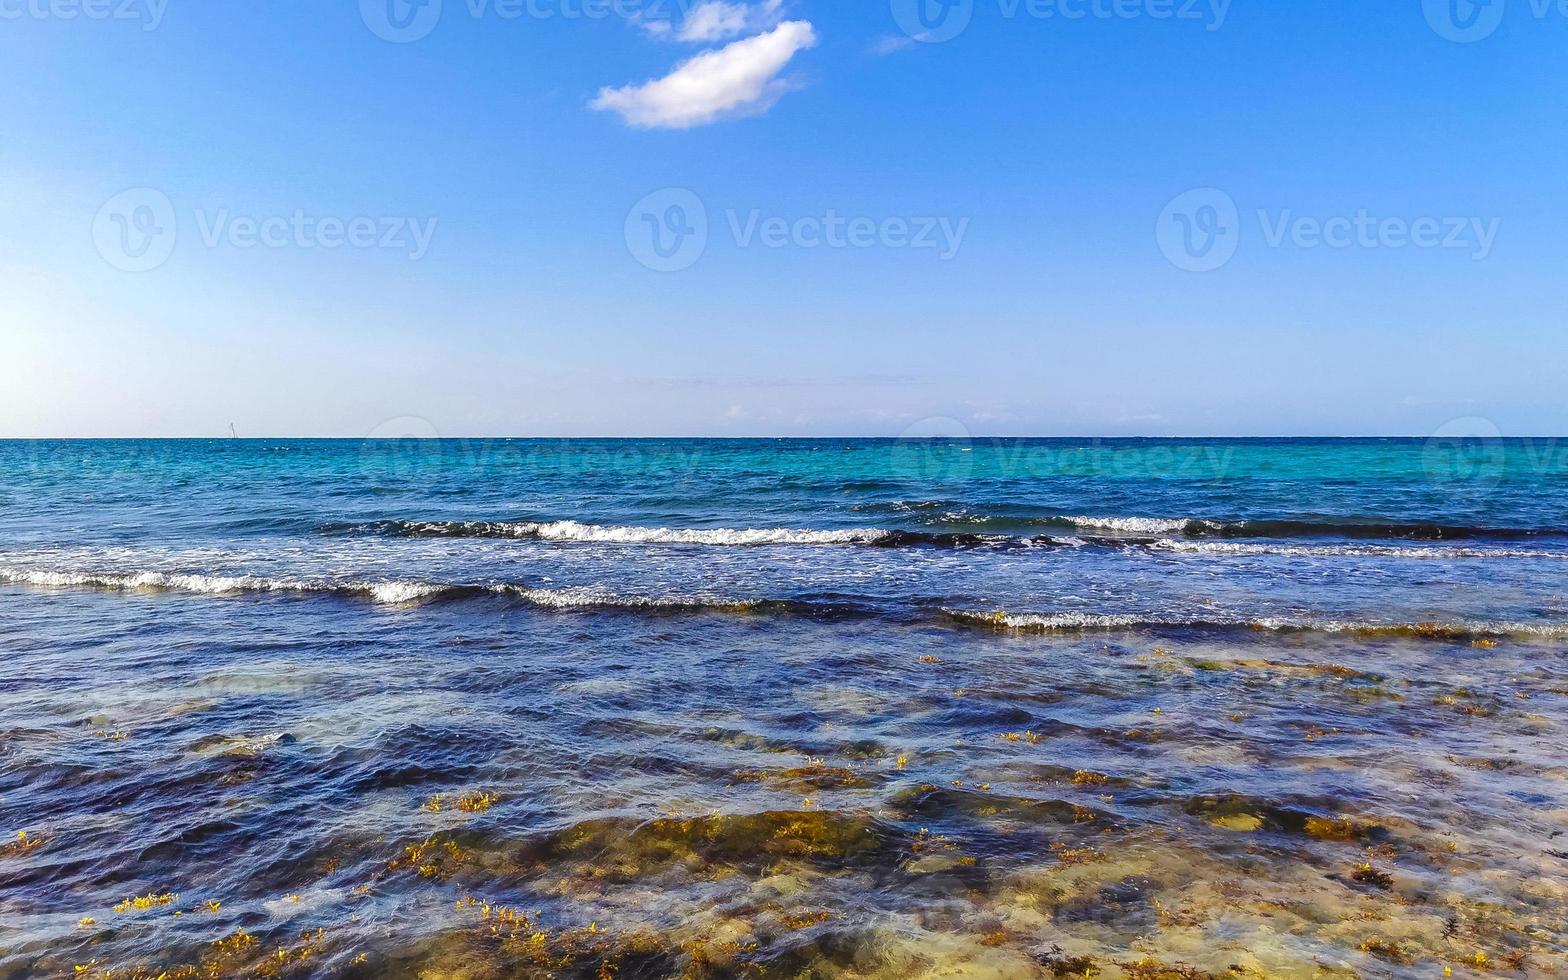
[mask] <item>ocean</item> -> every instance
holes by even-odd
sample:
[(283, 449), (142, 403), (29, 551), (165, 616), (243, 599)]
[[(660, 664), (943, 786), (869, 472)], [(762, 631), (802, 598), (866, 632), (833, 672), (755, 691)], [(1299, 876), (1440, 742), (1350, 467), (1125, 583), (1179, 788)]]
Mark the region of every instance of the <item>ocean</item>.
[(521, 440), (0, 442), (0, 976), (722, 977), (1284, 977), (1562, 975), (1568, 958), (1568, 445), (1551, 440)]

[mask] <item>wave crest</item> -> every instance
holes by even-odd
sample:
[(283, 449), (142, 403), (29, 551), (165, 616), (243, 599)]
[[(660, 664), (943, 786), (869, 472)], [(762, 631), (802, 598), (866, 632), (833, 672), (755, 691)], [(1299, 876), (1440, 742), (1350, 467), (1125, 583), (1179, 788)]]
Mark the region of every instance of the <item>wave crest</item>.
[(1182, 629), (1217, 631), (1251, 630), (1255, 632), (1344, 634), (1362, 638), (1400, 638), (1466, 641), (1503, 638), (1568, 639), (1568, 624), (1540, 624), (1505, 622), (1391, 623), (1279, 618), (1243, 619), (1208, 619), (1136, 614), (1107, 614), (1080, 612), (1015, 614), (1003, 611), (986, 612), (943, 608), (942, 614), (960, 624), (1002, 631), (1029, 633), (1060, 633), (1100, 631)]
[(873, 605), (842, 596), (787, 598), (737, 598), (710, 594), (628, 595), (593, 586), (542, 588), (516, 583), (465, 584), (408, 580), (342, 581), (273, 578), (257, 576), (143, 571), (126, 573), (14, 568), (0, 568), (0, 583), (51, 589), (93, 589), (121, 592), (173, 593), (219, 597), (264, 594), (326, 595), (366, 599), (382, 605), (408, 605), (432, 600), (487, 596), (516, 600), (536, 608), (554, 610), (620, 610), (645, 612), (803, 615), (818, 618), (855, 618), (879, 615)]
[(1046, 521), (1059, 521), (1074, 527), (1147, 535), (1178, 534), (1186, 537), (1255, 538), (1336, 537), (1356, 539), (1397, 539), (1423, 541), (1470, 540), (1479, 539), (1518, 540), (1545, 537), (1558, 537), (1568, 534), (1564, 529), (1457, 525), (1421, 521), (1262, 519), (1228, 520), (1188, 518), (1100, 517), (1063, 516)]
[(227, 575), (146, 571), (120, 573), (0, 568), (0, 582), (44, 588), (83, 588), (130, 592), (169, 592), (216, 596), (267, 593), (319, 593), (366, 597), (383, 604), (405, 604), (443, 595), (469, 591), (472, 587), (412, 581), (375, 581), (331, 582), (243, 575)]
[(1376, 557), (1444, 560), (1467, 559), (1568, 559), (1568, 552), (1503, 548), (1441, 547), (1414, 545), (1355, 545), (1267, 544), (1224, 541), (1198, 541), (1178, 539), (1160, 539), (1147, 543), (1147, 547), (1183, 554), (1202, 554), (1224, 556), (1341, 557)]
[(745, 529), (687, 529), (656, 527), (601, 525), (569, 520), (546, 522), (412, 521), (400, 520), (325, 528), (330, 533), (363, 533), (402, 537), (463, 538), (492, 538), (584, 543), (678, 545), (722, 547), (801, 546), (933, 547), (960, 548), (1050, 545), (1050, 537), (1014, 538), (1001, 534), (943, 533), (875, 528), (839, 529), (835, 530), (775, 528)]

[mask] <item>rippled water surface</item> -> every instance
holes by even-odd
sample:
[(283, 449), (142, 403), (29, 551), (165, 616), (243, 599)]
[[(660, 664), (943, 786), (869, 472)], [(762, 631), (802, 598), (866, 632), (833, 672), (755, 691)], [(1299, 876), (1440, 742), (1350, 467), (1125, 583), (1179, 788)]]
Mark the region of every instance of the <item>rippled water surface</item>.
[(1555, 976), (1568, 970), (1568, 450), (1552, 442), (1301, 441), (0, 443), (0, 976), (1169, 977)]

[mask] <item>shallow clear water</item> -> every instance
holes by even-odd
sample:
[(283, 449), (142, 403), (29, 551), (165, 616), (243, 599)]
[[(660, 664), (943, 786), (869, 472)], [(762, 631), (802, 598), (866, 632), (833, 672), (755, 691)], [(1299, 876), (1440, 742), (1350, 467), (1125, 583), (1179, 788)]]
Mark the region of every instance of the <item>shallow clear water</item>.
[(1552, 975), (1568, 968), (1568, 768), (1561, 750), (1568, 703), (1568, 448), (1547, 441), (1004, 441), (1000, 442), (0, 442), (0, 832), (0, 976), (38, 975), (709, 976), (1315, 976)]

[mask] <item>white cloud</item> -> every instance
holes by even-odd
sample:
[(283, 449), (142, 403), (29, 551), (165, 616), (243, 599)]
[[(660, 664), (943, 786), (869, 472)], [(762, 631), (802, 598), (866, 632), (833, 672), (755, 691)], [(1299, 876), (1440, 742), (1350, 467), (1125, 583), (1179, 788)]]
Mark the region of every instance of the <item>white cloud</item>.
[(730, 3), (723, 0), (706, 0), (690, 10), (677, 33), (679, 40), (691, 42), (710, 42), (738, 36), (752, 31), (770, 29), (778, 23), (782, 0), (769, 0), (755, 7), (740, 3)]
[(678, 38), (685, 41), (702, 42), (714, 41), (739, 35), (745, 31), (750, 8), (742, 4), (727, 3), (722, 0), (714, 0), (696, 6), (688, 13), (677, 34)]
[(672, 39), (692, 43), (709, 43), (772, 29), (779, 24), (782, 14), (783, 0), (765, 0), (755, 5), (727, 0), (701, 0), (687, 11), (678, 27), (666, 20), (641, 20), (641, 27), (651, 35), (663, 39)]
[(648, 128), (687, 128), (737, 116), (760, 113), (771, 107), (791, 86), (778, 77), (796, 53), (815, 45), (818, 37), (809, 21), (787, 21), (766, 32), (698, 55), (678, 65), (669, 75), (638, 85), (602, 88), (591, 107), (616, 112), (630, 125)]
[(879, 39), (870, 48), (871, 53), (881, 56), (890, 55), (907, 49), (919, 42), (919, 38), (906, 35), (890, 35)]

